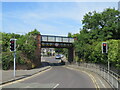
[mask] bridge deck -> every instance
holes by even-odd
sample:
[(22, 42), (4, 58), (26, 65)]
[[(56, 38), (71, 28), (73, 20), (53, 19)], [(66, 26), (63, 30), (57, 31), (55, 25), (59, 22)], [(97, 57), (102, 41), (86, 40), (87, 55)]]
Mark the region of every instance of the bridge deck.
[(74, 42), (74, 38), (67, 37), (57, 36), (44, 35), (41, 35), (41, 41), (44, 42), (54, 42), (55, 44), (55, 42), (68, 43), (73, 43)]
[(68, 48), (73, 47), (74, 38), (67, 37), (57, 36), (43, 35), (41, 35), (41, 47), (44, 48)]

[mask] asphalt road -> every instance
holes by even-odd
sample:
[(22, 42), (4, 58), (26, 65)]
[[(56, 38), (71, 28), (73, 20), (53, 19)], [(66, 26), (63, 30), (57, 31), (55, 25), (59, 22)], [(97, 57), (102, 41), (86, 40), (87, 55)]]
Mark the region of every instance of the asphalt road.
[[(53, 88), (51, 89), (60, 88), (95, 88), (95, 85), (90, 77), (86, 74), (82, 72), (80, 72), (66, 68), (63, 66), (52, 66), (52, 68), (51, 69), (44, 72), (42, 72), (36, 75), (31, 78), (20, 81), (19, 81), (16, 83), (10, 84), (6, 86), (2, 87), (5, 88)], [(54, 60), (49, 58), (48, 61), (49, 59), (49, 63), (51, 59), (52, 63), (53, 61), (57, 62)]]
[(62, 60), (60, 59), (55, 59), (55, 56), (51, 56), (53, 57), (42, 57), (41, 59), (44, 61), (51, 63), (57, 63), (55, 64), (60, 63), (58, 62)]

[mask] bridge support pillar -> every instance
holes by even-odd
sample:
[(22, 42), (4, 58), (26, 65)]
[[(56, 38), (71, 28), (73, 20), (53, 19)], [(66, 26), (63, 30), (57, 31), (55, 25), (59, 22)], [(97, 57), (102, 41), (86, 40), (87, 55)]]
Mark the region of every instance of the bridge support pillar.
[(37, 46), (35, 54), (36, 56), (36, 60), (37, 58), (35, 65), (36, 63), (36, 67), (37, 66), (41, 65), (41, 35), (39, 35), (41, 34), (37, 35), (36, 39), (37, 43)]
[(68, 62), (71, 63), (73, 62), (74, 56), (74, 48), (72, 47), (70, 48), (68, 48)]

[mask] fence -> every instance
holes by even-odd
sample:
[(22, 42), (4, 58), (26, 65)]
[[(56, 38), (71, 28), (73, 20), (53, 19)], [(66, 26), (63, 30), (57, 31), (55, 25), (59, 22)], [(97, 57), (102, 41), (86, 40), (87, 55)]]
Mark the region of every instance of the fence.
[(110, 70), (109, 69), (109, 72), (107, 68), (104, 68), (99, 65), (98, 65), (91, 63), (81, 63), (83, 64), (79, 64), (81, 68), (82, 67), (84, 69), (86, 69), (95, 73), (96, 73), (105, 79), (112, 87), (113, 88), (116, 90), (119, 90), (120, 88), (120, 75), (119, 75), (114, 72)]

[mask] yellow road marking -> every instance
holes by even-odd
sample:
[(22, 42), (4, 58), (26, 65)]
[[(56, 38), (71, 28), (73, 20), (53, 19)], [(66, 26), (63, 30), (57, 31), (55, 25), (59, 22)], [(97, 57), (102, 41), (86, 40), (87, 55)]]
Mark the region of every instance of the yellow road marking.
[(98, 89), (99, 87), (94, 77), (90, 74), (84, 71), (82, 71), (82, 72), (87, 74), (92, 80), (95, 85), (95, 88)]
[[(91, 79), (95, 86), (96, 90), (100, 90), (100, 88), (94, 77), (90, 74), (85, 71), (81, 71), (84, 73), (88, 75)], [(63, 66), (66, 68), (76, 70), (75, 68), (67, 67)], [(78, 69), (77, 68), (77, 70), (78, 70)], [(80, 71), (80, 70), (79, 69), (79, 71)]]
[(52, 67), (49, 68), (49, 69), (42, 71), (36, 74), (22, 79), (18, 80), (8, 83), (5, 84), (0, 86), (1, 87), (2, 87), (12, 84), (16, 83), (27, 80), (28, 79), (32, 78), (38, 75), (46, 72), (52, 69)]
[(101, 79), (97, 77), (97, 78), (105, 89), (106, 87), (102, 81), (103, 80), (99, 80)]

